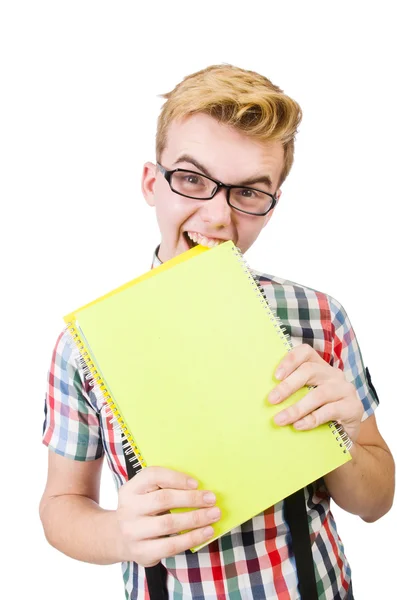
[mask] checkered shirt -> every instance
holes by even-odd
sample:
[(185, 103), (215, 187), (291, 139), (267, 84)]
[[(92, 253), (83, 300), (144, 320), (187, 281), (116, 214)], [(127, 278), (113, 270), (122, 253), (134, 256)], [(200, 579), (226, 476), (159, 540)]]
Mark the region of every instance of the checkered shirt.
[[(297, 586), (296, 563), (292, 552), (290, 531), (285, 519), (284, 502), (283, 500), (195, 553), (186, 552), (162, 561), (168, 572), (167, 582), (170, 600), (298, 600), (300, 596)], [(115, 481), (117, 489), (127, 481), (127, 471), (119, 432), (114, 430), (103, 410), (101, 401), (85, 381), (81, 369), (73, 359), (64, 331), (59, 337), (55, 346), (49, 371), (45, 407), (43, 442), (51, 450), (70, 459), (82, 461), (96, 460), (105, 455)], [(282, 321), (294, 345), (308, 343), (333, 367), (343, 370), (347, 380), (354, 383), (365, 410), (363, 420), (373, 413), (378, 401), (364, 364), (354, 331), (341, 304), (328, 295), (284, 279), (256, 272), (271, 307)], [(323, 478), (305, 488), (305, 494), (319, 600), (341, 600), (346, 599), (351, 577), (351, 573), (330, 507), (330, 499)], [(124, 562), (122, 566), (126, 600), (149, 600), (144, 568), (133, 562)], [(161, 263), (155, 252), (153, 267)]]

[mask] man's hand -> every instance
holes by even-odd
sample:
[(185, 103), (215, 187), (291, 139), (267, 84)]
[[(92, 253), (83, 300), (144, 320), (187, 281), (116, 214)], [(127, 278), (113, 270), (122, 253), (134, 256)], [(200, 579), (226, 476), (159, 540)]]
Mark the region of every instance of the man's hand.
[(291, 350), (283, 359), (276, 370), (275, 377), (281, 381), (272, 391), (267, 398), (271, 404), (279, 404), (293, 393), (306, 385), (316, 387), (308, 392), (306, 396), (292, 406), (278, 413), (274, 418), (276, 425), (283, 425), (292, 424), (296, 429), (303, 430), (312, 429), (324, 423), (334, 420), (341, 424), (352, 441), (356, 441), (359, 433), (363, 411), (363, 407), (353, 384), (346, 381), (344, 374), (340, 369), (331, 366), (321, 358), (317, 352), (310, 346), (305, 343)]
[[(119, 502), (116, 514), (120, 537), (120, 552), (123, 561), (133, 561), (146, 567), (155, 565), (163, 558), (175, 555), (209, 540), (215, 532), (210, 525), (220, 519), (220, 509), (214, 506), (216, 501), (215, 495), (208, 491), (197, 490), (198, 482), (179, 472), (159, 467), (147, 467), (119, 489)], [(171, 508), (196, 508), (197, 510), (169, 513)]]

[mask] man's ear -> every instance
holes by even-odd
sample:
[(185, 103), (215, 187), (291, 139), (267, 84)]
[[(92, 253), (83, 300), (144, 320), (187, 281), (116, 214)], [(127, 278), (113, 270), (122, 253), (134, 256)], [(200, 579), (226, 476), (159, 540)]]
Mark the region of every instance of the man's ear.
[(149, 206), (155, 206), (155, 193), (156, 171), (156, 165), (150, 162), (144, 164), (142, 176), (141, 185), (142, 192), (146, 201)]

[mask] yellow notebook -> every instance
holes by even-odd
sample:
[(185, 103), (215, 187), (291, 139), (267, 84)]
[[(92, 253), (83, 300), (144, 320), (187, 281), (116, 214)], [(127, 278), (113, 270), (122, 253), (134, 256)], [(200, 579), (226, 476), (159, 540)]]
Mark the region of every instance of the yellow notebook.
[(291, 347), (256, 280), (251, 273), (242, 255), (231, 241), (210, 249), (196, 247), (70, 314), (65, 317), (71, 335), (85, 362), (97, 392), (103, 395), (142, 466), (159, 465), (188, 473), (200, 482), (200, 488), (214, 491), (223, 517), (214, 525), (215, 539), (351, 459), (344, 436), (332, 423), (304, 432), (298, 432), (291, 426), (277, 427), (272, 420), (274, 415), (306, 394), (309, 388), (301, 389), (280, 406), (269, 405), (267, 395), (277, 383), (274, 374), (277, 365)]

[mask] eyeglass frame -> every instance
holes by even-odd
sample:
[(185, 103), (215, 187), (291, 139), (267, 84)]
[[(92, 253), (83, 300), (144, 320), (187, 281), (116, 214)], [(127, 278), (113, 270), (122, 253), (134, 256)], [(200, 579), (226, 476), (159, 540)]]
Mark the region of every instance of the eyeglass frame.
[[(275, 195), (258, 189), (241, 185), (231, 185), (225, 184), (213, 178), (193, 170), (178, 168), (172, 170), (168, 170), (157, 161), (156, 165), (168, 183), (173, 192), (184, 197), (200, 200), (210, 200), (217, 194), (220, 189), (224, 188), (226, 191), (226, 200), (228, 205), (232, 208), (240, 212), (254, 216), (265, 216), (276, 206), (278, 198)], [(176, 172), (183, 172), (190, 173), (204, 177), (216, 184), (216, 186), (211, 196), (207, 198), (199, 198), (181, 193), (173, 188), (171, 183), (172, 175)], [(245, 189), (259, 192), (268, 196), (272, 199), (272, 206), (264, 213), (255, 213), (243, 210), (234, 206), (230, 203), (230, 189)]]

